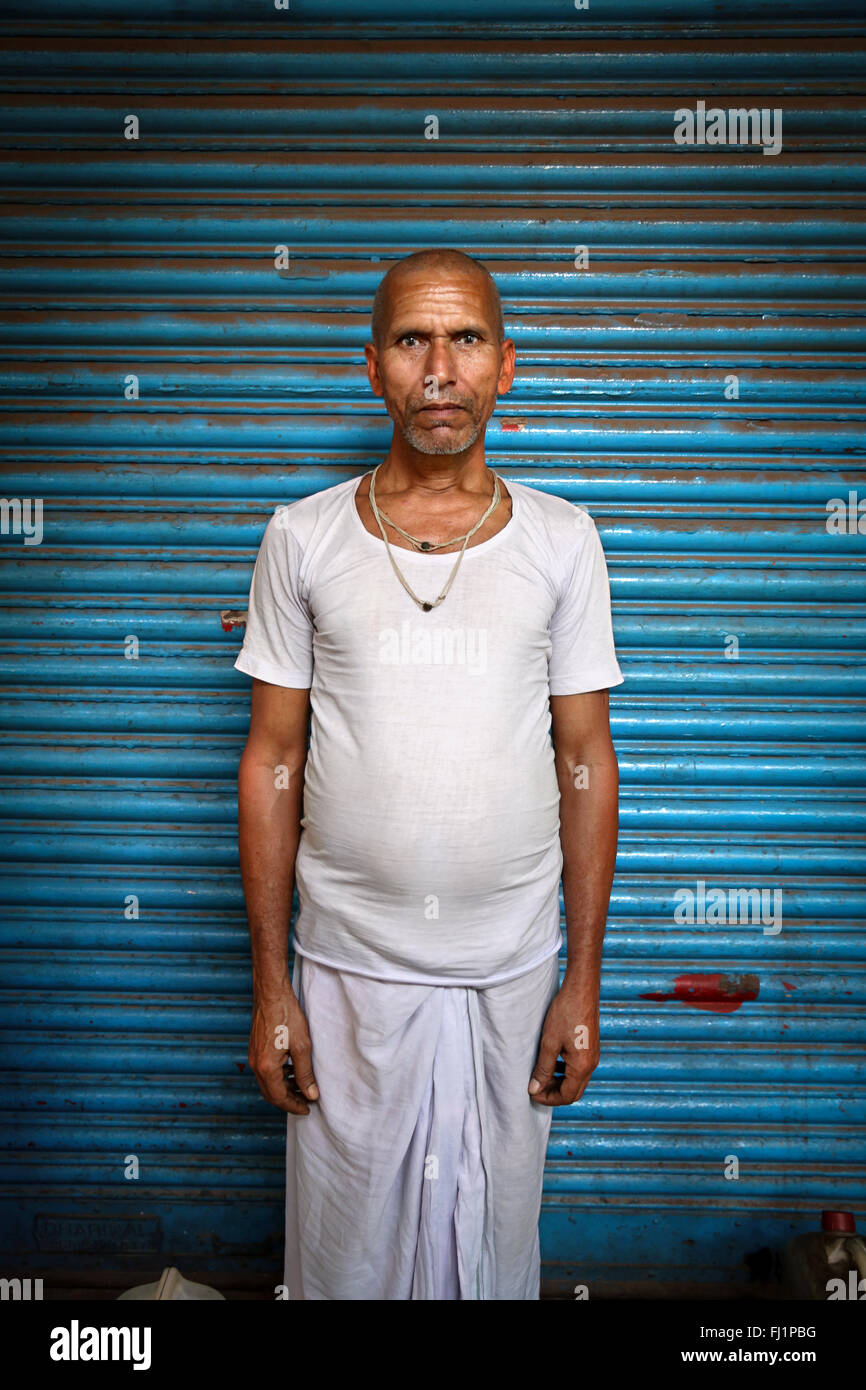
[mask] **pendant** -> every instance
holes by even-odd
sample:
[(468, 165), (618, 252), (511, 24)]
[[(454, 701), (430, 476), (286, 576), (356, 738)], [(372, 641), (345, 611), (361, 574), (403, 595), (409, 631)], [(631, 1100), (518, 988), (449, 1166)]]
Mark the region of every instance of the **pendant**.
[(424, 541), (420, 542), (420, 548), (425, 551), (431, 549), (431, 543)]
[(425, 602), (421, 604), (422, 611), (428, 612), (432, 610), (433, 606), (430, 602)]

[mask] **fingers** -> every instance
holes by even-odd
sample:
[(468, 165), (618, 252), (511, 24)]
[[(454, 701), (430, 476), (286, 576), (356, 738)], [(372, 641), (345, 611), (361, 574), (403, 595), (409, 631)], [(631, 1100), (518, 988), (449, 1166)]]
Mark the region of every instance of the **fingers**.
[[(276, 1009), (255, 1009), (250, 1037), (249, 1064), (257, 1080), (261, 1093), (268, 1102), (284, 1112), (302, 1115), (309, 1114), (309, 1102), (318, 1100), (319, 1094), (312, 1068), (312, 1047), (305, 1017), (294, 999)], [(274, 1018), (280, 1019), (275, 1025)]]
[(295, 1082), (300, 1093), (308, 1099), (314, 1101), (318, 1099), (319, 1093), (312, 1068), (311, 1055), (311, 1044), (308, 1033), (295, 1037), (292, 1041), (290, 1050)]
[(265, 1099), (284, 1112), (302, 1115), (309, 1114), (309, 1107), (301, 1093), (297, 1088), (287, 1069), (281, 1066), (278, 1070), (265, 1072), (259, 1071), (256, 1076), (260, 1090)]
[(547, 1089), (532, 1096), (534, 1102), (552, 1107), (569, 1105), (580, 1099), (584, 1092), (588, 1083), (588, 1077), (581, 1085), (576, 1078), (561, 1074), (557, 1074)]
[[(552, 1107), (572, 1104), (581, 1098), (591, 1077), (595, 1066), (589, 1066), (582, 1060), (578, 1066), (565, 1055), (565, 1061), (560, 1061), (558, 1051), (552, 1067), (548, 1070), (540, 1064), (544, 1047), (543, 1043), (539, 1055), (539, 1061), (533, 1073), (529, 1087), (531, 1098), (536, 1103)], [(533, 1091), (533, 1085), (536, 1081), (540, 1083), (539, 1087)]]
[(543, 1034), (540, 1042), (537, 1060), (528, 1086), (529, 1094), (534, 1098), (538, 1098), (545, 1093), (554, 1076), (559, 1055), (558, 1043), (554, 1041), (549, 1035)]

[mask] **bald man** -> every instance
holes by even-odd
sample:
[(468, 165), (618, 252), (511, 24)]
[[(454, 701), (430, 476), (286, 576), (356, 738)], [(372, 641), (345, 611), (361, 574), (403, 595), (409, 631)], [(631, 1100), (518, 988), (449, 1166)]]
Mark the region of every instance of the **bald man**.
[[(607, 570), (596, 527), (582, 508), (497, 475), (485, 463), (484, 434), (497, 399), (514, 381), (515, 347), (504, 331), (497, 285), (482, 264), (454, 249), (414, 253), (391, 268), (377, 289), (366, 356), (368, 378), (395, 425), (388, 454), (372, 471), (276, 510), (267, 527), (254, 570), (245, 640), (236, 666), (253, 678), (250, 732), (239, 771), (240, 855), (252, 944), (254, 1003), (249, 1059), (265, 1098), (287, 1113), (285, 1297), (311, 1300), (538, 1299), (538, 1220), (552, 1107), (578, 1102), (598, 1061), (600, 959), (616, 851), (618, 770), (609, 730), (608, 689), (623, 680), (613, 643)], [(295, 880), (299, 898), (293, 978), (288, 977), (288, 923)], [(560, 984), (560, 880), (565, 904), (567, 952)]]

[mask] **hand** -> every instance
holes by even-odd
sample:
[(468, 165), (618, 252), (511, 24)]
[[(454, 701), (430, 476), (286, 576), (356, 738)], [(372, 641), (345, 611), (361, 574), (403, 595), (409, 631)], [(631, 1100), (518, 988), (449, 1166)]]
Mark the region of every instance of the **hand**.
[(309, 1114), (307, 1100), (316, 1101), (319, 1097), (311, 1063), (311, 1042), (306, 1018), (294, 993), (289, 988), (287, 992), (256, 999), (254, 1004), (249, 1046), (249, 1064), (264, 1097), (279, 1109), (298, 1115)]
[[(530, 1095), (534, 1101), (547, 1106), (568, 1105), (580, 1099), (598, 1063), (600, 1054), (598, 999), (563, 984), (550, 1006), (545, 1020), (536, 1063), (529, 1086)], [(557, 1060), (561, 1055), (565, 1065), (557, 1070)]]

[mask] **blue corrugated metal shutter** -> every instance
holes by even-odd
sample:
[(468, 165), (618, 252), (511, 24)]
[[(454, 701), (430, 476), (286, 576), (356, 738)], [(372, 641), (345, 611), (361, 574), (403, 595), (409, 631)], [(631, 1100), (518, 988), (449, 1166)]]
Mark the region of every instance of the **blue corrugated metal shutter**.
[[(283, 1117), (266, 1107), (245, 1067), (250, 975), (235, 843), (235, 771), (248, 720), (248, 681), (231, 668), (239, 633), (220, 630), (219, 610), (244, 607), (256, 547), (273, 507), (369, 469), (385, 452), (391, 429), (361, 370), (372, 294), (390, 260), (425, 245), (460, 245), (497, 274), (521, 368), (488, 433), (490, 462), (507, 477), (582, 503), (597, 520), (608, 558), (624, 684), (611, 698), (622, 776), (621, 842), (606, 952), (603, 1063), (582, 1102), (555, 1119), (541, 1229), (549, 1288), (735, 1287), (768, 1271), (767, 1255), (825, 1205), (863, 1210), (863, 607), (855, 508), (863, 486), (863, 28), (854, 5), (731, 5), (614, 3), (582, 12), (550, 0), (436, 4), (428, 24), (405, 20), (405, 3), (293, 3), (290, 12), (238, 3), (153, 3), (140, 19), (116, 2), (4, 7), (1, 422), (5, 499), (44, 499), (44, 539), (3, 535), (3, 1052), (2, 1265), (44, 1274), (50, 1287), (126, 1285), (170, 1262), (213, 1283), (272, 1286), (281, 1270)], [(783, 109), (783, 152), (673, 145), (674, 112), (697, 103)], [(677, 922), (677, 891), (780, 890), (784, 927), (772, 935), (758, 921)], [(854, 533), (828, 531), (827, 504), (842, 498)]]

